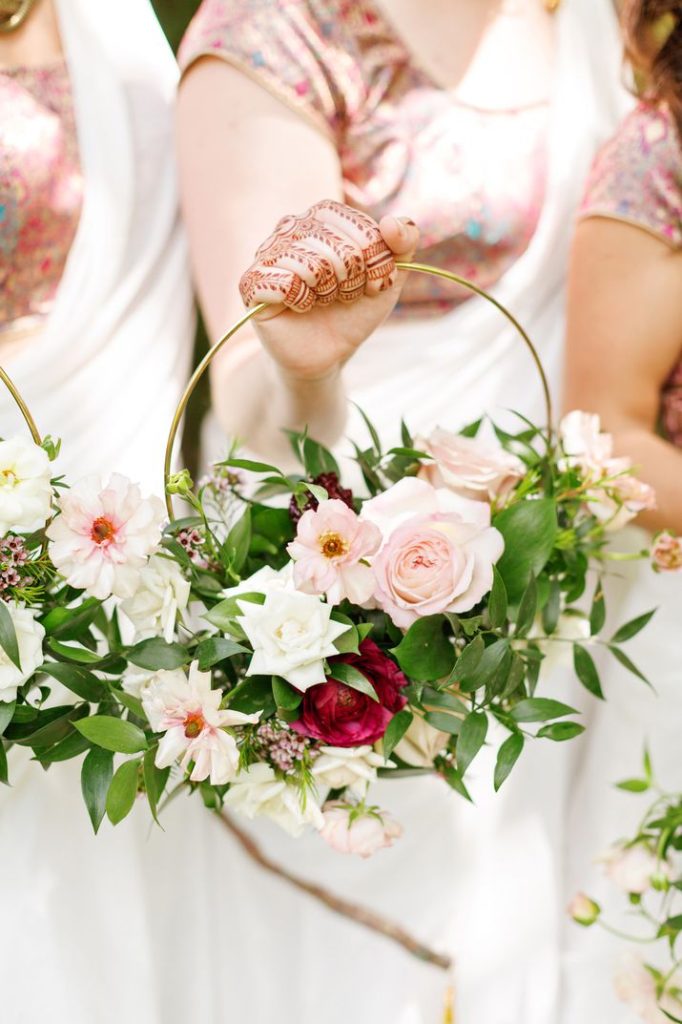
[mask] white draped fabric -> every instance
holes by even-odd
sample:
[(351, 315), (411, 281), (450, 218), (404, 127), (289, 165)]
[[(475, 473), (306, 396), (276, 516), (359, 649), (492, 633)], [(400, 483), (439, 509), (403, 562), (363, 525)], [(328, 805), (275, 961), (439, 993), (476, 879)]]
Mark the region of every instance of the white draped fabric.
[[(84, 208), (53, 311), (44, 329), (6, 363), (43, 432), (63, 437), (63, 454), (57, 467), (72, 479), (87, 473), (118, 470), (141, 482), (146, 490), (161, 493), (165, 435), (188, 370), (193, 334), (193, 312), (185, 244), (179, 222), (172, 139), (173, 108), (177, 78), (175, 63), (147, 0), (57, 0), (59, 20), (74, 93), (80, 154), (85, 178)], [(128, 827), (93, 837), (79, 792), (79, 764), (60, 765), (47, 774), (15, 748), (10, 757), (13, 787), (0, 792), (0, 986), (1, 1018), (9, 1024), (95, 1024), (157, 1024), (171, 1020), (160, 1004), (162, 949), (172, 940), (149, 880), (155, 878), (147, 846), (147, 828), (144, 813)], [(0, 395), (1, 434), (24, 429), (6, 394)], [(176, 845), (174, 862), (190, 870), (190, 850)]]

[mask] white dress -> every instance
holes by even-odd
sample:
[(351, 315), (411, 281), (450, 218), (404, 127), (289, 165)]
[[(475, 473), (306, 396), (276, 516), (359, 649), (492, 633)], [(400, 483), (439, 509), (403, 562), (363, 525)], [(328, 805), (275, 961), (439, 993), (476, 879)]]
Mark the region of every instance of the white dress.
[[(473, 788), (477, 806), (471, 807), (435, 779), (379, 783), (372, 799), (396, 814), (406, 830), (403, 839), (367, 862), (357, 862), (324, 848), (317, 838), (291, 840), (265, 821), (253, 829), (266, 851), (292, 870), (395, 919), (433, 947), (453, 954), (457, 962), (458, 1024), (558, 1024), (562, 1002), (561, 953), (564, 913), (562, 872), (566, 798), (572, 765), (566, 749), (537, 744), (526, 752), (499, 796), (492, 793), (492, 762), (483, 756), (475, 764)], [(214, 936), (234, 935), (230, 954), (214, 983), (225, 1010), (207, 1020), (342, 1024), (438, 1024), (448, 979), (436, 968), (417, 962), (396, 946), (324, 910), (249, 863), (227, 835), (221, 846), (206, 848), (200, 870), (214, 872)], [(566, 260), (575, 211), (594, 152), (616, 125), (628, 101), (620, 85), (620, 48), (616, 23), (609, 0), (569, 0), (558, 11), (557, 77), (551, 117), (549, 181), (544, 211), (531, 247), (495, 288), (495, 294), (517, 315), (537, 344), (555, 391), (561, 364)], [(454, 312), (434, 321), (387, 324), (364, 346), (347, 367), (349, 391), (387, 439), (393, 441), (403, 414), (415, 431), (433, 425), (458, 426), (482, 414), (516, 407), (530, 417), (542, 417), (541, 391), (528, 355), (498, 312), (474, 298)], [(570, 671), (556, 670), (551, 693), (570, 703), (578, 697)], [(357, 417), (347, 432), (356, 439), (366, 436)], [(596, 1022), (589, 1014), (570, 1023)]]

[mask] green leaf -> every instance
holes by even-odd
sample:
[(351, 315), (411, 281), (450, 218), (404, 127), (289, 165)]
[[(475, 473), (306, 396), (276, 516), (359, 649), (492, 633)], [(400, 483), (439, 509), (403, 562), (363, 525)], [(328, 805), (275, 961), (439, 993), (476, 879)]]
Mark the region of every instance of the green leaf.
[(654, 609), (631, 620), (618, 629), (611, 639), (610, 643), (619, 644), (629, 640), (638, 634), (641, 630), (645, 628), (649, 622), (656, 613), (658, 609)]
[(62, 643), (51, 637), (49, 637), (46, 644), (53, 653), (71, 663), (92, 665), (96, 664), (102, 660), (101, 656), (97, 653), (81, 645), (77, 645)]
[(71, 609), (61, 606), (53, 608), (41, 621), (47, 633), (63, 640), (70, 640), (77, 639), (93, 622), (102, 606), (102, 602), (95, 598), (88, 598), (75, 608)]
[(468, 687), (461, 684), (467, 684), (474, 676), (483, 655), (486, 649), (484, 641), (482, 636), (477, 635), (461, 652), (457, 658), (452, 675), (452, 681), (458, 684), (467, 692)]
[(102, 683), (92, 672), (82, 666), (61, 662), (51, 662), (42, 664), (39, 671), (55, 679), (71, 691), (87, 702), (96, 703), (102, 700), (106, 692)]
[(385, 454), (388, 456), (396, 456), (409, 459), (418, 460), (431, 460), (434, 458), (427, 453), (409, 446), (405, 447), (398, 447), (392, 448)]
[(540, 729), (537, 734), (537, 738), (546, 738), (556, 742), (566, 741), (576, 737), (585, 731), (585, 727), (575, 722), (556, 722), (545, 726)]
[(493, 629), (499, 629), (506, 623), (508, 602), (506, 588), (503, 580), (497, 568), (493, 566), (493, 583), (488, 602), (488, 611), (490, 620), (490, 624)]
[(443, 769), (442, 776), (449, 786), (468, 801), (472, 802), (471, 797), (464, 783), (460, 773), (455, 767), (450, 765)]
[(137, 644), (128, 650), (126, 656), (128, 661), (136, 666), (154, 671), (162, 669), (167, 670), (175, 669), (186, 665), (190, 660), (189, 652), (179, 643), (167, 643), (162, 637), (152, 637)]
[(165, 788), (170, 772), (170, 767), (159, 769), (155, 764), (156, 748), (151, 748), (145, 754), (143, 760), (143, 776), (145, 792), (154, 821), (158, 824), (158, 803)]
[(535, 697), (522, 700), (511, 711), (511, 717), (517, 722), (542, 722), (578, 713), (574, 708), (553, 699)]
[(256, 592), (249, 592), (224, 599), (217, 604), (208, 612), (203, 615), (206, 620), (221, 630), (229, 630), (234, 619), (243, 614), (238, 602), (249, 602), (262, 605), (265, 600), (265, 594)]
[(220, 550), (220, 560), (230, 570), (238, 574), (241, 570), (247, 558), (252, 536), (251, 521), (251, 514), (248, 506), (230, 531)]
[(283, 680), (278, 677), (272, 677), (272, 683), (273, 697), (278, 708), (282, 708), (286, 710), (294, 710), (299, 707), (302, 701), (303, 697), (302, 693), (296, 690)]
[(590, 632), (593, 637), (600, 633), (604, 626), (606, 618), (606, 611), (605, 596), (601, 577), (597, 583), (593, 597), (590, 615)]
[(534, 575), (531, 575), (528, 584), (521, 600), (516, 618), (515, 635), (519, 638), (527, 635), (534, 623), (537, 610), (538, 598), (537, 584)]
[(83, 762), (81, 773), (81, 789), (88, 813), (95, 833), (97, 833), (106, 810), (106, 798), (113, 773), (113, 754), (100, 748), (90, 750)]
[(469, 766), (479, 752), (485, 741), (488, 729), (488, 718), (484, 712), (471, 712), (463, 722), (457, 743), (456, 759), (458, 768), (463, 777)]
[(616, 788), (627, 792), (638, 793), (642, 793), (648, 791), (650, 788), (650, 783), (644, 779), (627, 779), (616, 784)]
[(0, 740), (0, 783), (8, 784), (9, 780), (8, 771), (8, 766), (6, 750), (2, 740)]
[(334, 646), (340, 654), (345, 654), (350, 653), (359, 654), (360, 635), (358, 629), (349, 617), (335, 610), (330, 614), (333, 620), (348, 626), (347, 630), (334, 640)]
[(484, 649), (475, 670), (467, 675), (466, 679), (460, 682), (460, 689), (464, 692), (471, 692), (490, 683), (496, 675), (505, 661), (509, 661), (510, 647), (508, 639), (500, 639)]
[(576, 674), (583, 685), (588, 691), (598, 698), (603, 700), (604, 696), (601, 685), (598, 671), (592, 657), (586, 649), (578, 644), (574, 644), (573, 648), (574, 666)]
[(374, 452), (377, 457), (381, 457), (382, 452), (380, 439), (374, 426), (364, 411), (357, 404), (356, 407), (366, 426), (370, 435)]
[(16, 701), (10, 702), (0, 702), (0, 736), (2, 736), (13, 718), (16, 706)]
[(196, 649), (195, 656), (198, 661), (199, 671), (206, 671), (216, 664), (235, 655), (243, 653), (250, 653), (247, 648), (229, 638), (211, 637), (200, 643)]
[(405, 708), (395, 714), (389, 722), (383, 737), (382, 743), (384, 757), (388, 761), (393, 751), (405, 734), (413, 721), (413, 714)]
[(0, 600), (0, 645), (12, 663), (21, 671), (21, 664), (17, 638), (15, 627), (6, 603)]
[(434, 615), (417, 620), (408, 630), (398, 646), (392, 650), (403, 672), (413, 680), (424, 682), (433, 682), (448, 676), (455, 662), (455, 649), (445, 631), (446, 620), (440, 615)]
[(558, 529), (557, 522), (556, 504), (552, 499), (545, 498), (536, 500), (524, 500), (511, 505), (496, 516), (493, 525), (503, 534), (506, 549), (496, 566), (505, 583), (509, 600), (515, 602), (520, 600), (528, 584), (531, 574), (538, 575), (544, 568), (554, 548)]
[(76, 728), (90, 741), (107, 750), (124, 753), (135, 753), (146, 749), (147, 743), (144, 733), (139, 727), (130, 722), (110, 716), (103, 715), (90, 717), (74, 723)]
[(90, 743), (80, 733), (73, 731), (63, 739), (47, 749), (42, 749), (35, 754), (35, 759), (44, 765), (57, 762), (66, 761), (78, 756), (90, 748)]
[(506, 780), (517, 761), (524, 747), (524, 738), (522, 734), (513, 732), (501, 746), (498, 752), (494, 774), (494, 786), (496, 793)]
[(273, 473), (278, 476), (282, 475), (280, 470), (276, 467), (270, 464), (259, 461), (235, 458), (230, 458), (218, 464), (222, 466), (243, 469), (247, 471), (258, 473)]
[(75, 706), (71, 705), (42, 711), (34, 722), (29, 724), (25, 730), (27, 735), (16, 738), (14, 728), (6, 730), (6, 738), (23, 745), (27, 745), (33, 748), (36, 753), (44, 751), (63, 739), (72, 732), (73, 724), (88, 713), (88, 708), (84, 705)]
[(146, 721), (146, 715), (141, 700), (133, 695), (123, 690), (112, 686), (111, 693), (117, 702), (143, 721)]
[(267, 676), (253, 676), (246, 679), (231, 691), (229, 695), (229, 708), (247, 714), (252, 714), (262, 711), (262, 720), (275, 712), (276, 708), (272, 692), (272, 678)]
[(424, 718), (426, 722), (438, 730), (453, 735), (460, 735), (462, 724), (463, 719), (447, 713), (438, 711), (430, 711), (425, 713)]
[(561, 610), (561, 586), (558, 579), (552, 578), (549, 582), (549, 591), (542, 618), (544, 631), (549, 636), (553, 634), (556, 630)]
[(115, 773), (111, 782), (106, 799), (106, 813), (112, 824), (116, 825), (128, 815), (134, 805), (139, 786), (139, 770), (141, 762), (140, 757), (122, 763)]
[(633, 662), (625, 652), (617, 646), (607, 645), (610, 652), (619, 662), (624, 667), (630, 672), (644, 682), (647, 686), (651, 687), (651, 683)]
[(353, 666), (343, 662), (331, 662), (330, 667), (329, 678), (333, 679), (358, 691), (361, 692), (375, 701), (379, 702), (378, 696), (374, 687), (370, 681), (363, 673)]
[(327, 473), (334, 473), (340, 477), (340, 472), (338, 464), (332, 454), (326, 447), (306, 436), (303, 440), (303, 464), (307, 474), (314, 478)]

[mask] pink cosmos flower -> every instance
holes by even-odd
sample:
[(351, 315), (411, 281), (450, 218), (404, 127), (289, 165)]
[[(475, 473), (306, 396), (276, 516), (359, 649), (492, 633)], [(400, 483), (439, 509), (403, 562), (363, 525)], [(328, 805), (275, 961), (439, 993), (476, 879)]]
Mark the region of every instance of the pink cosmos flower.
[(357, 855), (367, 859), (380, 849), (391, 846), (394, 840), (402, 835), (402, 828), (398, 822), (385, 812), (380, 813), (368, 811), (351, 819), (352, 807), (341, 802), (331, 802), (324, 805), (323, 810), (324, 824), (320, 832), (321, 837), (334, 849), (338, 852)]
[(159, 745), (155, 761), (156, 767), (165, 768), (179, 760), (185, 770), (193, 763), (190, 779), (195, 782), (209, 778), (212, 785), (222, 785), (233, 779), (238, 772), (239, 754), (235, 737), (225, 729), (232, 726), (258, 722), (259, 714), (249, 715), (238, 712), (220, 709), (222, 694), (220, 690), (211, 690), (211, 672), (200, 672), (197, 663), (192, 663), (188, 677), (181, 671), (159, 673), (143, 693), (143, 706), (154, 731), (166, 733)]
[(381, 495), (365, 503), (362, 516), (377, 524), (388, 539), (372, 563), (377, 583), (374, 598), (399, 628), (408, 628), (419, 618), (448, 611), (463, 612), (472, 609), (491, 589), (493, 578), (493, 566), (502, 555), (504, 547), (502, 535), (491, 524), (490, 508), (486, 503), (463, 498), (445, 489), (436, 489), (425, 481), (405, 478)]
[(330, 603), (337, 604), (346, 598), (356, 604), (362, 604), (371, 598), (374, 588), (374, 576), (370, 567), (361, 561), (377, 552), (381, 542), (380, 530), (373, 524), (362, 520), (340, 499), (332, 499), (319, 504), (316, 510), (306, 511), (299, 521), (295, 540), (289, 544), (287, 549), (294, 562), (294, 581), (300, 590), (314, 594), (326, 594)]
[(423, 464), (418, 475), (437, 487), (444, 486), (465, 497), (477, 500), (488, 500), (505, 497), (524, 475), (525, 467), (519, 459), (494, 442), (487, 442), (479, 438), (468, 438), (437, 427), (427, 438), (415, 439), (415, 447), (431, 455), (433, 460)]
[(659, 534), (655, 539), (652, 547), (651, 554), (655, 570), (663, 572), (677, 572), (682, 571), (682, 537), (677, 537), (666, 531)]
[(101, 599), (114, 595), (124, 598), (131, 597), (139, 582), (139, 571), (157, 545), (161, 535), (161, 527), (165, 514), (162, 502), (156, 497), (142, 498), (139, 487), (122, 475), (112, 474), (106, 486), (97, 476), (87, 477), (63, 495), (57, 503), (61, 514), (54, 519), (46, 531), (50, 541), (49, 550), (53, 563), (71, 585)]

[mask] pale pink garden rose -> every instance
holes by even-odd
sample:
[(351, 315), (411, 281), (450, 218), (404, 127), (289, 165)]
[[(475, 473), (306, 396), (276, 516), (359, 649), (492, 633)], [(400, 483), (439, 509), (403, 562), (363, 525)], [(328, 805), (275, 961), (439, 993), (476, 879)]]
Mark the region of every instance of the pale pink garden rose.
[(386, 540), (372, 564), (376, 579), (375, 600), (399, 628), (407, 629), (419, 618), (448, 611), (455, 612), (469, 611), (490, 591), (493, 580), (493, 566), (503, 554), (504, 546), (502, 535), (491, 524), (490, 507), (485, 503), (464, 498), (444, 488), (435, 488), (425, 481), (406, 477), (384, 493), (364, 504), (362, 516), (378, 526)]
[[(656, 984), (653, 976), (635, 953), (628, 953), (622, 957), (614, 977), (614, 985), (616, 993), (620, 1000), (629, 1005), (645, 1024), (668, 1024), (670, 1018), (663, 1013), (663, 1009), (679, 1018), (682, 1013), (682, 1003), (669, 993), (665, 993), (659, 1002), (656, 990)], [(680, 986), (679, 971), (677, 977), (670, 980), (672, 984)]]
[(682, 537), (675, 536), (668, 531), (660, 533), (655, 539), (651, 551), (651, 556), (655, 570), (662, 572), (678, 572), (682, 570)]
[(597, 471), (601, 476), (601, 471), (613, 457), (613, 440), (611, 435), (601, 431), (601, 424), (599, 415), (575, 410), (563, 417), (559, 429), (563, 449), (571, 465), (577, 465), (585, 471)]
[(362, 520), (345, 503), (337, 499), (320, 502), (318, 509), (305, 511), (299, 521), (295, 540), (288, 545), (287, 550), (294, 562), (294, 581), (299, 590), (314, 594), (325, 594), (332, 604), (337, 604), (346, 598), (355, 604), (363, 604), (369, 600), (374, 590), (374, 576), (371, 567), (363, 561), (376, 552), (381, 542), (381, 534), (374, 524)]
[(393, 845), (394, 840), (402, 835), (402, 828), (398, 822), (385, 812), (376, 812), (370, 811), (360, 814), (351, 821), (352, 807), (341, 802), (331, 802), (324, 805), (323, 810), (324, 823), (319, 835), (337, 852), (357, 855), (365, 859), (371, 856), (379, 850)]
[(524, 475), (525, 469), (521, 460), (495, 443), (476, 438), (468, 438), (437, 427), (427, 438), (416, 438), (414, 447), (432, 456), (432, 461), (423, 463), (418, 476), (437, 487), (445, 486), (461, 496), (477, 500), (490, 500), (506, 497)]
[(614, 884), (627, 893), (641, 895), (651, 888), (656, 880), (670, 878), (671, 870), (669, 863), (658, 858), (655, 852), (644, 843), (638, 843), (633, 846), (617, 845), (610, 849), (602, 858), (607, 876)]
[(248, 715), (227, 709), (220, 710), (222, 695), (221, 690), (211, 690), (211, 672), (200, 672), (197, 663), (192, 663), (188, 676), (180, 671), (160, 673), (143, 689), (142, 703), (153, 730), (166, 733), (159, 744), (155, 760), (156, 767), (165, 768), (178, 761), (185, 770), (193, 763), (190, 779), (198, 782), (208, 778), (213, 785), (223, 785), (236, 777), (239, 765), (239, 753), (235, 737), (227, 730), (231, 727), (257, 722), (260, 714)]
[(587, 492), (589, 508), (609, 532), (621, 529), (629, 522), (643, 512), (655, 509), (657, 505), (655, 492), (652, 487), (631, 474), (631, 461), (627, 459), (613, 459), (610, 468), (613, 478), (603, 482), (601, 488)]
[(165, 513), (162, 502), (155, 497), (143, 499), (139, 487), (120, 474), (112, 474), (105, 486), (99, 477), (89, 476), (61, 496), (57, 503), (61, 514), (54, 519), (47, 529), (50, 556), (55, 566), (71, 585), (101, 600), (113, 595), (123, 598), (131, 597), (139, 584), (139, 572), (159, 542)]

